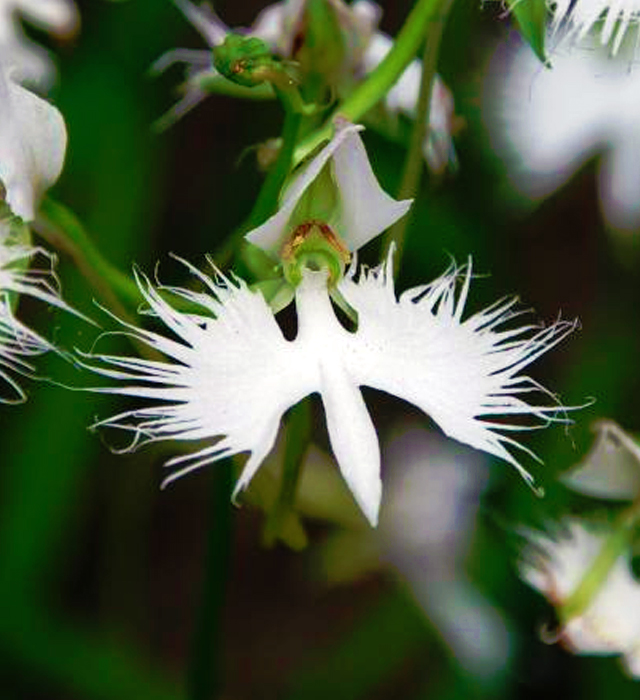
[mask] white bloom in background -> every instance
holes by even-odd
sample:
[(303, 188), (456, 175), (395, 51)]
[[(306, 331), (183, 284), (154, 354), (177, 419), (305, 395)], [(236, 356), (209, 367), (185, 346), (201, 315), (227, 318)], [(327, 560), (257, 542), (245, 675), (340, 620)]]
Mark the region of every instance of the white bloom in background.
[(617, 53), (630, 25), (637, 24), (640, 17), (640, 0), (552, 0), (550, 4), (552, 9), (553, 19), (552, 27), (555, 32), (561, 27), (563, 31), (568, 31), (572, 35), (576, 35), (578, 40), (582, 39), (595, 28), (594, 34), (599, 32), (602, 45), (607, 45), (611, 43), (611, 49), (613, 56)]
[(599, 420), (591, 427), (597, 435), (592, 447), (586, 456), (561, 478), (563, 484), (579, 493), (600, 499), (633, 501), (640, 493), (640, 445), (637, 439), (625, 432), (621, 427), (611, 420)]
[(490, 680), (504, 671), (509, 654), (509, 640), (505, 623), (498, 611), (490, 605), (469, 578), (465, 569), (474, 534), (481, 496), (487, 477), (487, 460), (483, 455), (446, 440), (435, 432), (412, 426), (397, 432), (384, 447), (385, 471), (385, 497), (381, 509), (378, 530), (351, 529), (338, 531), (322, 547), (323, 566), (328, 580), (340, 580), (340, 572), (357, 562), (361, 552), (370, 553), (369, 567), (378, 568), (382, 562), (392, 564), (409, 586), (413, 596), (437, 629), (459, 664), (476, 678)]
[(356, 281), (354, 266), (337, 288), (358, 315), (357, 331), (351, 333), (339, 322), (329, 298), (327, 270), (306, 270), (295, 294), (299, 330), (294, 341), (285, 339), (261, 293), (252, 292), (242, 280), (217, 275), (216, 280), (196, 272), (208, 289), (208, 294), (173, 289), (179, 296), (203, 306), (207, 314), (182, 313), (174, 309), (144, 277), (138, 283), (153, 313), (169, 328), (176, 338), (128, 326), (130, 335), (167, 356), (166, 362), (93, 354), (90, 368), (123, 384), (98, 390), (152, 400), (153, 405), (131, 410), (97, 423), (134, 432), (133, 445), (167, 439), (217, 441), (193, 453), (171, 459), (166, 466), (179, 468), (167, 481), (222, 458), (243, 452), (251, 452), (234, 492), (245, 488), (274, 444), (283, 412), (306, 396), (318, 392), (322, 398), (332, 450), (354, 497), (371, 523), (376, 524), (381, 497), (380, 458), (377, 436), (359, 389), (364, 385), (401, 397), (425, 411), (449, 437), (494, 455), (514, 465), (529, 483), (532, 479), (508, 448), (527, 449), (503, 433), (523, 428), (521, 418), (532, 418), (532, 428), (558, 419), (559, 406), (526, 403), (541, 387), (520, 372), (569, 333), (574, 325), (562, 322), (534, 331), (531, 326), (503, 329), (504, 324), (512, 319), (514, 300), (502, 301), (463, 320), (471, 276), (470, 266), (463, 272), (452, 267), (434, 282), (409, 290), (396, 299), (390, 255), (381, 267), (362, 271)]
[[(622, 655), (625, 668), (632, 677), (640, 679), (640, 585), (630, 569), (630, 553), (625, 553), (617, 559), (602, 587), (596, 592), (587, 609), (567, 621), (558, 633), (558, 640), (574, 653), (589, 655)], [(574, 591), (600, 551), (610, 531), (606, 530), (591, 530), (579, 519), (568, 519), (563, 524), (563, 528), (552, 535), (531, 531), (524, 532), (530, 543), (523, 553), (519, 566), (521, 577), (531, 586), (539, 591), (556, 607), (562, 606)]]
[(59, 111), (52, 105), (15, 82), (13, 74), (0, 61), (0, 181), (4, 188), (6, 201), (14, 214), (26, 221), (34, 220), (38, 201), (43, 194), (59, 177), (63, 164), (67, 138), (64, 121)]
[[(393, 46), (393, 39), (376, 30), (382, 13), (380, 6), (368, 0), (361, 0), (349, 5), (340, 0), (329, 0), (342, 28), (342, 39), (346, 44), (344, 67), (345, 82), (349, 89), (378, 66)], [(304, 33), (303, 20), (306, 0), (285, 0), (268, 6), (259, 14), (251, 27), (244, 30), (233, 29), (261, 39), (277, 54), (285, 58), (293, 59), (296, 40)], [(456, 157), (451, 136), (456, 128), (453, 96), (439, 76), (435, 76), (432, 89), (428, 131), (423, 149), (425, 159), (434, 173), (442, 173), (448, 165), (456, 166)], [(177, 49), (164, 54), (153, 66), (159, 72), (176, 62), (184, 62), (188, 65), (186, 90), (183, 98), (159, 121), (160, 129), (169, 126), (204, 99), (208, 94), (202, 85), (218, 74), (212, 64), (211, 51)], [(383, 102), (390, 116), (396, 117), (400, 114), (411, 119), (415, 118), (422, 74), (422, 62), (417, 59), (412, 61), (386, 96)], [(197, 6), (186, 0), (173, 0), (212, 49), (222, 43), (230, 28), (222, 22), (206, 3)]]
[(47, 89), (54, 79), (55, 70), (47, 51), (27, 38), (20, 25), (20, 20), (24, 18), (39, 28), (61, 38), (71, 35), (77, 28), (79, 21), (77, 9), (72, 0), (0, 0), (0, 61), (14, 68), (16, 81), (20, 83), (29, 83), (40, 89)]
[(526, 43), (521, 42), (516, 49), (501, 47), (493, 60), (484, 107), (485, 120), (495, 149), (505, 161), (508, 174), (516, 188), (524, 194), (535, 199), (546, 197), (570, 178), (580, 166), (596, 155), (600, 157), (599, 182), (601, 205), (604, 216), (614, 227), (624, 230), (640, 228), (640, 71), (638, 67), (623, 59), (613, 59), (589, 42), (576, 43), (565, 38), (550, 52), (551, 68), (545, 68)]

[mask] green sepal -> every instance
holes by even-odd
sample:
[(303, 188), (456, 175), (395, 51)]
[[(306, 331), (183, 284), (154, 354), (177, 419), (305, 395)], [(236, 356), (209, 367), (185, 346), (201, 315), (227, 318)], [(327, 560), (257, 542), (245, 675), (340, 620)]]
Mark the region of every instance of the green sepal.
[(547, 67), (551, 65), (546, 55), (545, 46), (545, 37), (547, 13), (547, 5), (546, 0), (507, 0), (509, 8), (516, 19), (519, 28), (523, 36), (541, 62)]

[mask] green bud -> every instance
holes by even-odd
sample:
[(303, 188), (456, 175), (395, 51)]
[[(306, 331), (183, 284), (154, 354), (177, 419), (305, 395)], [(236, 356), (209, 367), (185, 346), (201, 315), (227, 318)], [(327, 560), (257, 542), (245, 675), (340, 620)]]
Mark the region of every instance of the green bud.
[(283, 270), (285, 278), (294, 288), (301, 282), (304, 269), (317, 270), (327, 269), (329, 273), (329, 285), (333, 286), (342, 278), (346, 265), (350, 259), (350, 253), (344, 244), (326, 223), (316, 220), (311, 220), (297, 227), (291, 237), (286, 243), (282, 252)]
[(254, 87), (265, 82), (270, 82), (276, 86), (285, 89), (293, 85), (296, 80), (288, 73), (286, 64), (271, 54), (270, 50), (266, 43), (257, 37), (248, 37), (237, 34), (228, 34), (222, 45), (213, 48), (213, 60), (214, 66), (218, 72), (229, 80), (244, 87)]

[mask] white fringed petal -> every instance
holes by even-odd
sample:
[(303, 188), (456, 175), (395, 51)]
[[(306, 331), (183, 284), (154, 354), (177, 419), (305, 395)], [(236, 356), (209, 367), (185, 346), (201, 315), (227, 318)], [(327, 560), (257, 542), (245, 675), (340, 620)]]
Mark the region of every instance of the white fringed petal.
[(640, 0), (577, 0), (573, 3), (569, 0), (553, 0), (549, 3), (553, 13), (552, 31), (556, 32), (561, 28), (580, 40), (590, 33), (599, 22), (602, 26), (599, 30), (601, 45), (611, 45), (611, 51), (613, 55), (617, 53), (631, 24), (637, 24), (640, 17)]
[(337, 212), (329, 222), (350, 251), (355, 251), (374, 238), (408, 212), (413, 200), (395, 200), (381, 188), (372, 169), (359, 133), (364, 127), (343, 121), (337, 123), (334, 137), (313, 159), (301, 168), (285, 191), (278, 211), (263, 224), (251, 231), (245, 238), (277, 258), (287, 238), (293, 233), (288, 223), (300, 199), (325, 167), (330, 167), (338, 198)]
[[(638, 663), (640, 655), (640, 585), (634, 577), (630, 568), (629, 554), (622, 554), (616, 561), (603, 585), (596, 593), (587, 609), (572, 619), (560, 630), (558, 639), (575, 654), (615, 655), (622, 654), (626, 670), (635, 678), (640, 678)], [(563, 529), (550, 535), (528, 530), (523, 533), (529, 542), (522, 555), (519, 565), (520, 575), (531, 586), (539, 591), (554, 605), (561, 606), (574, 591), (600, 551), (610, 533), (607, 529), (591, 530), (579, 519), (567, 519), (563, 524)]]
[[(353, 372), (357, 383), (381, 390), (409, 401), (429, 415), (449, 437), (494, 455), (512, 464), (530, 484), (533, 478), (522, 467), (506, 446), (513, 446), (528, 451), (501, 432), (526, 429), (521, 422), (493, 421), (496, 416), (525, 416), (533, 420), (531, 427), (543, 426), (554, 420), (562, 420), (559, 404), (538, 385), (521, 372), (541, 355), (560, 341), (576, 326), (562, 321), (532, 333), (532, 325), (510, 330), (502, 327), (515, 316), (512, 310), (515, 300), (500, 302), (463, 320), (463, 314), (471, 277), (471, 264), (464, 272), (453, 268), (430, 284), (409, 290), (395, 299), (390, 255), (385, 264), (375, 270), (363, 271), (358, 283), (346, 277), (338, 287), (345, 299), (358, 313), (357, 351), (354, 358)], [(552, 405), (530, 404), (522, 398), (535, 392), (544, 394)], [(463, 282), (459, 293), (457, 288), (460, 278)]]
[(63, 164), (67, 138), (65, 125), (61, 114), (56, 108), (15, 82), (0, 64), (0, 179), (6, 191), (6, 200), (13, 213), (28, 222), (34, 219), (37, 202), (44, 193), (59, 177)]
[(492, 416), (531, 416), (543, 424), (555, 419), (559, 406), (529, 405), (519, 396), (543, 389), (519, 372), (572, 330), (571, 324), (559, 323), (531, 334), (531, 327), (501, 331), (496, 328), (512, 318), (512, 302), (500, 303), (463, 321), (462, 316), (470, 279), (468, 270), (460, 294), (456, 296), (457, 270), (452, 270), (431, 284), (411, 290), (396, 300), (391, 278), (392, 256), (377, 270), (362, 273), (360, 280), (344, 279), (339, 289), (358, 315), (358, 331), (346, 331), (335, 315), (327, 289), (327, 271), (305, 271), (296, 292), (298, 331), (295, 341), (286, 341), (262, 295), (250, 291), (242, 281), (200, 276), (210, 290), (208, 295), (172, 289), (176, 293), (207, 308), (212, 317), (176, 312), (145, 279), (138, 281), (150, 308), (178, 339), (129, 326), (131, 335), (168, 357), (166, 362), (101, 355), (90, 356), (89, 368), (126, 384), (98, 390), (153, 400), (154, 406), (127, 411), (97, 424), (134, 432), (133, 448), (139, 443), (167, 439), (216, 441), (193, 454), (172, 459), (167, 465), (180, 467), (168, 480), (222, 458), (246, 451), (251, 453), (235, 491), (245, 488), (273, 445), (281, 417), (290, 406), (313, 392), (322, 395), (331, 445), (340, 468), (356, 500), (371, 523), (376, 524), (381, 497), (379, 448), (376, 433), (360, 392), (361, 385), (380, 389), (411, 402), (430, 415), (449, 436), (509, 461), (531, 480), (505, 445), (520, 446), (501, 432), (522, 429), (522, 425), (491, 421)]

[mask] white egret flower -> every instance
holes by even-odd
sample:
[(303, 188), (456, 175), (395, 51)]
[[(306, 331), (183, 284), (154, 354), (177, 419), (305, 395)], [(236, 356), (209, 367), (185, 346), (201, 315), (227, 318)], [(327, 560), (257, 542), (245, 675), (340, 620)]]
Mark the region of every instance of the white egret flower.
[(67, 137), (64, 121), (59, 111), (53, 106), (17, 83), (12, 73), (0, 61), (0, 181), (4, 188), (6, 201), (14, 214), (26, 221), (34, 220), (38, 201), (44, 193), (59, 177), (64, 161)]
[(631, 24), (637, 25), (640, 15), (640, 0), (551, 0), (550, 4), (553, 16), (552, 30), (556, 32), (559, 28), (576, 36), (578, 42), (595, 29), (594, 34), (599, 30), (601, 45), (611, 45), (611, 51), (613, 55), (617, 53)]
[(566, 37), (550, 52), (551, 68), (544, 67), (528, 45), (523, 42), (517, 47), (501, 47), (496, 54), (488, 83), (484, 112), (494, 148), (505, 161), (508, 175), (518, 191), (534, 199), (546, 197), (563, 184), (590, 158), (599, 156), (599, 184), (601, 205), (604, 216), (614, 227), (625, 231), (640, 228), (640, 69), (626, 60), (612, 58), (590, 40), (577, 44)]
[[(573, 653), (588, 655), (621, 655), (626, 670), (633, 678), (640, 679), (640, 585), (630, 569), (630, 553), (626, 552), (618, 557), (601, 587), (595, 594), (584, 611), (568, 620), (558, 632), (557, 639)], [(577, 519), (566, 519), (561, 530), (549, 535), (532, 531), (525, 532), (530, 545), (524, 550), (519, 566), (521, 577), (531, 586), (540, 592), (556, 607), (562, 606), (574, 591), (596, 558), (610, 533), (607, 529), (589, 530), (585, 523)]]
[(502, 301), (463, 319), (471, 278), (470, 264), (464, 271), (452, 267), (432, 283), (408, 290), (397, 299), (393, 285), (391, 253), (381, 266), (372, 270), (362, 269), (357, 279), (354, 264), (337, 289), (359, 317), (356, 331), (347, 330), (337, 318), (328, 295), (328, 270), (304, 270), (295, 296), (299, 330), (294, 341), (286, 340), (260, 292), (252, 292), (242, 280), (216, 273), (215, 279), (193, 270), (209, 290), (207, 294), (177, 288), (174, 293), (203, 307), (202, 314), (179, 312), (168, 303), (145, 277), (138, 275), (139, 286), (152, 311), (176, 337), (128, 326), (128, 334), (167, 356), (166, 362), (96, 354), (90, 356), (90, 368), (123, 384), (97, 390), (148, 399), (153, 405), (129, 410), (96, 424), (134, 432), (134, 445), (166, 439), (211, 441), (207, 446), (168, 461), (167, 467), (177, 468), (165, 482), (223, 458), (244, 452), (251, 453), (234, 491), (245, 488), (273, 446), (284, 411), (309, 394), (321, 394), (332, 448), (345, 480), (371, 524), (376, 524), (381, 497), (380, 458), (377, 436), (359, 389), (365, 385), (403, 398), (426, 412), (448, 436), (514, 464), (527, 481), (533, 481), (510, 449), (528, 450), (507, 435), (523, 427), (522, 419), (530, 418), (529, 427), (538, 427), (559, 419), (556, 400), (540, 404), (526, 402), (540, 387), (521, 371), (572, 331), (571, 323), (559, 322), (543, 329), (503, 327), (512, 319), (515, 300)]
[(41, 29), (58, 37), (69, 36), (75, 31), (79, 23), (79, 16), (75, 5), (72, 0), (0, 0), (0, 60), (14, 68), (16, 82), (31, 84), (40, 89), (47, 89), (54, 79), (55, 71), (47, 51), (27, 38), (20, 25), (20, 18), (24, 18)]

